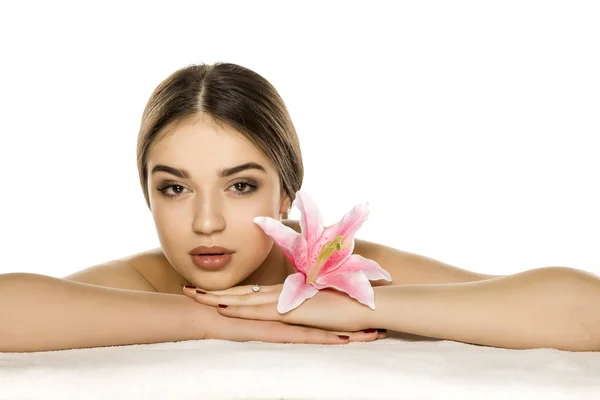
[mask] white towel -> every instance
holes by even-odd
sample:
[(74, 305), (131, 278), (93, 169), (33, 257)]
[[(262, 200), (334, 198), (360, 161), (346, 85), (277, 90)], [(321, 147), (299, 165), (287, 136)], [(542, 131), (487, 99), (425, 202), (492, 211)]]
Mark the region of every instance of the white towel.
[(447, 399), (545, 399), (600, 399), (600, 352), (570, 352), (551, 349), (516, 350), (479, 346), (443, 340), (416, 340), (405, 335), (398, 335), (373, 342), (332, 345), (277, 344), (258, 342), (234, 342), (219, 340), (204, 340), (28, 353), (0, 353), (0, 399), (130, 399)]

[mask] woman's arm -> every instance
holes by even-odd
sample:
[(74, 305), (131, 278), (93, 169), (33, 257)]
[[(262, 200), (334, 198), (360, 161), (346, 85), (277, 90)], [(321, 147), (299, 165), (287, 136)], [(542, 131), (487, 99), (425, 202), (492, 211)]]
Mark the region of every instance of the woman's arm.
[(0, 352), (29, 352), (120, 345), (153, 343), (200, 339), (220, 339), (238, 341), (257, 341), (289, 343), (343, 344), (352, 341), (369, 341), (377, 339), (377, 335), (360, 332), (333, 332), (316, 328), (296, 326), (274, 321), (244, 321), (221, 316), (215, 308), (200, 304), (183, 295), (148, 292), (104, 287), (41, 275), (22, 273), (0, 274)]
[[(504, 275), (493, 275), (480, 273), (461, 268), (421, 255), (401, 250), (373, 242), (359, 239), (355, 239), (355, 247), (353, 253), (375, 261), (384, 269), (388, 271), (392, 277), (393, 284), (398, 285), (455, 283), (478, 281), (497, 278)], [(384, 280), (371, 282), (373, 286), (390, 285), (390, 283)]]
[(600, 351), (600, 279), (592, 274), (566, 267), (550, 267), (535, 269), (512, 275), (485, 281), (449, 284), (423, 285), (400, 285), (375, 287), (376, 310), (365, 314), (370, 318), (369, 325), (418, 335), (491, 346), (518, 349), (547, 347), (573, 351)]
[(517, 349), (534, 348), (552, 348), (574, 351), (600, 351), (600, 279), (591, 273), (567, 267), (547, 267), (527, 271), (512, 275), (483, 281), (441, 284), (399, 285), (373, 287), (376, 306), (375, 310), (353, 299), (343, 292), (329, 288), (321, 290), (292, 311), (281, 314), (276, 309), (283, 285), (261, 287), (260, 293), (253, 293), (250, 285), (201, 294), (191, 291), (186, 294), (202, 304), (216, 307), (220, 304), (227, 306), (216, 308), (220, 314), (241, 319), (276, 321), (330, 329), (356, 330), (374, 328), (381, 328), (428, 337), (446, 339), (475, 344)]
[(55, 350), (90, 347), (177, 341), (204, 338), (204, 326), (215, 317), (215, 310), (190, 301), (184, 296), (110, 288), (70, 281), (42, 275), (22, 273), (0, 274), (0, 352), (22, 352)]
[[(484, 274), (457, 267), (428, 257), (372, 242), (355, 238), (355, 245), (353, 253), (375, 261), (392, 275), (393, 285), (420, 284), (455, 283), (478, 281), (496, 278), (504, 275), (496, 275)], [(282, 220), (283, 224), (301, 233), (299, 221), (295, 220)], [(391, 285), (388, 281), (372, 281), (372, 286)]]

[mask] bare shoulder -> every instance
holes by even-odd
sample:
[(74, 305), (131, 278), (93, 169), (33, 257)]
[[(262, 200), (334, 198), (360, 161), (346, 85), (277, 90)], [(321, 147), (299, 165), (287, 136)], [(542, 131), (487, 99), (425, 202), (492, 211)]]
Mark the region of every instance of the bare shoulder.
[[(502, 277), (502, 275), (492, 275), (479, 273), (448, 264), (422, 255), (401, 250), (381, 244), (355, 238), (355, 245), (353, 253), (375, 261), (384, 269), (388, 271), (392, 277), (393, 284), (431, 284), (454, 283), (477, 281), (492, 279)], [(283, 220), (283, 224), (300, 232), (299, 220)], [(387, 285), (389, 282), (383, 280), (371, 282), (373, 286)]]
[(64, 279), (101, 286), (132, 290), (155, 292), (166, 292), (181, 293), (180, 276), (176, 271), (170, 268), (170, 264), (164, 255), (161, 248), (157, 248), (94, 266), (92, 266), (64, 277)]
[[(492, 275), (479, 273), (462, 268), (422, 255), (401, 250), (381, 244), (359, 239), (355, 239), (355, 246), (354, 253), (373, 260), (390, 273), (394, 284), (433, 284), (456, 283), (478, 281), (499, 278), (503, 275)], [(381, 281), (384, 285), (386, 281)]]

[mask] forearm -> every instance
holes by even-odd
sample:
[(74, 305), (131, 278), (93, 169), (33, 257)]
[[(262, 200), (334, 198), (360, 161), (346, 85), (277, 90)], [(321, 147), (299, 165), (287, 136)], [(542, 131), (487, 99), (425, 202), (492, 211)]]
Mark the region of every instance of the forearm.
[(36, 274), (0, 274), (0, 352), (21, 352), (54, 350), (89, 347), (165, 342), (204, 338), (203, 327), (219, 314), (213, 308), (202, 305), (183, 295), (165, 294), (117, 289), (90, 285)]
[(519, 349), (547, 347), (575, 351), (587, 351), (600, 350), (598, 341), (600, 322), (600, 290), (597, 278), (587, 277), (580, 273), (571, 274), (563, 269), (547, 269), (532, 270), (517, 274), (485, 281), (452, 284), (391, 286), (375, 287), (376, 310), (372, 312), (372, 325), (398, 331), (432, 337), (490, 346)]

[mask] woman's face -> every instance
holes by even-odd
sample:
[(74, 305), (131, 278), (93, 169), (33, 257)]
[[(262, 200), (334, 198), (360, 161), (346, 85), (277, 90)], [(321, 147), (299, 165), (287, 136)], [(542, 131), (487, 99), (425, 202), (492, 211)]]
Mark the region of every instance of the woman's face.
[[(234, 286), (246, 278), (264, 262), (273, 247), (273, 240), (252, 220), (257, 216), (267, 216), (278, 219), (280, 214), (288, 211), (291, 204), (288, 196), (282, 197), (279, 176), (274, 166), (259, 150), (237, 131), (229, 127), (215, 124), (208, 116), (195, 116), (180, 121), (152, 144), (147, 160), (149, 200), (159, 239), (165, 256), (176, 270), (192, 284), (211, 290), (219, 290)], [(231, 261), (225, 266), (217, 269), (197, 266), (192, 260), (191, 250), (199, 246), (221, 246), (233, 251)], [(255, 167), (226, 172), (231, 169), (248, 163)]]

